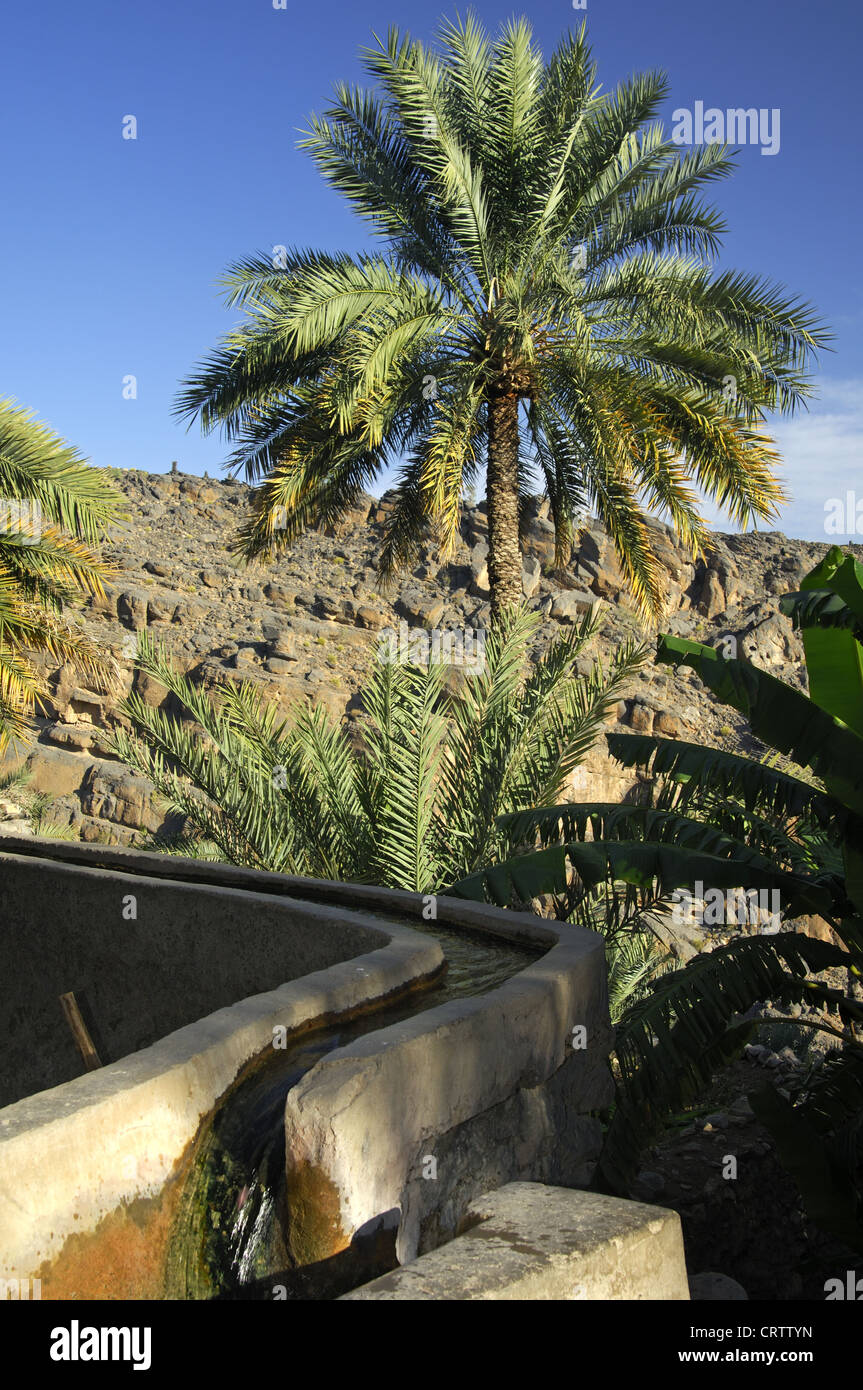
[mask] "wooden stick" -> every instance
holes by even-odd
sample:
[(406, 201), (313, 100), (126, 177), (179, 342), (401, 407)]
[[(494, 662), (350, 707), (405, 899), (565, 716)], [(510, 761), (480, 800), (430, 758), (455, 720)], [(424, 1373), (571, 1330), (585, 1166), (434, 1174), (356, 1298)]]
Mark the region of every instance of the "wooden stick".
[(91, 1071), (101, 1068), (102, 1064), (80, 1011), (74, 992), (70, 992), (60, 996), (60, 1002), (74, 1039), (79, 1050), (87, 1070)]

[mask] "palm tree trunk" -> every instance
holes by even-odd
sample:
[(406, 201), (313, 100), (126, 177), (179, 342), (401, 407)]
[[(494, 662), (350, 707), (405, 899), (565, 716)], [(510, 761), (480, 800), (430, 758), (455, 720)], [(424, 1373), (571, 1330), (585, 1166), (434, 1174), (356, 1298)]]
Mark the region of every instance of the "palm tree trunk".
[(508, 605), (522, 602), (522, 564), (519, 540), (518, 489), (519, 430), (518, 423), (519, 400), (516, 395), (492, 394), (488, 402), (488, 436), (487, 491), (489, 550), (488, 565), (493, 622)]

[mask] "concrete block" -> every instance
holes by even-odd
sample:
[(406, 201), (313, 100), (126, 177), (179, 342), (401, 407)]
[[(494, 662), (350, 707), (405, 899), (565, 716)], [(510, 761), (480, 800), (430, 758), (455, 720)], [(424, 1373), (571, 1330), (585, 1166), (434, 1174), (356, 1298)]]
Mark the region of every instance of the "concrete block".
[(539, 1183), (516, 1182), (489, 1193), (472, 1203), (463, 1223), (469, 1229), (448, 1244), (344, 1296), (348, 1300), (522, 1301), (527, 1300), (633, 1300), (688, 1301), (689, 1297), (680, 1219), (676, 1212), (595, 1193), (547, 1186)]

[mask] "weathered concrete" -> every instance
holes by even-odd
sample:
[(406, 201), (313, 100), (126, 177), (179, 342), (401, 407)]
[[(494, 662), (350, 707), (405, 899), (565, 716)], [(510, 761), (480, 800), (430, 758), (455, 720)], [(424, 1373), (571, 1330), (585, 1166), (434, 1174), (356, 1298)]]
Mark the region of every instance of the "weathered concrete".
[[(3, 841), (2, 852), (44, 857), (54, 862), (102, 868), (203, 885), (251, 890), (323, 905), (406, 916), (426, 921), (428, 897), (404, 890), (386, 889), (371, 885), (304, 878), (128, 848), (42, 838), (11, 837)], [(441, 896), (436, 899), (437, 921), (509, 940), (542, 947), (553, 946), (559, 938), (558, 925), (528, 914), (506, 912), (466, 901)]]
[[(436, 974), (443, 962), (440, 944), (397, 924), (357, 913), (237, 890), (219, 893), (219, 907), (233, 919), (240, 943), (255, 917), (279, 910), (313, 939), (341, 922), (341, 949), (359, 948), (364, 953), (222, 1008), (105, 1067), (0, 1109), (0, 1267), (8, 1277), (32, 1277), (44, 1262), (55, 1257), (69, 1236), (90, 1231), (121, 1205), (160, 1193), (201, 1122), (247, 1062), (273, 1045), (274, 1029), (284, 1029), (287, 1037), (364, 1011)], [(105, 892), (115, 895), (119, 886), (135, 892), (152, 888), (149, 877), (137, 876), (118, 886), (119, 874), (104, 874)], [(34, 858), (28, 864), (45, 882), (60, 866)], [(144, 866), (170, 874), (170, 859), (147, 855)], [(158, 888), (193, 893), (191, 886), (161, 882)], [(74, 911), (73, 881), (66, 879), (69, 911)], [(4, 880), (10, 865), (4, 853), (0, 867)], [(34, 890), (33, 908), (45, 898)]]
[[(433, 907), (439, 924), (537, 947), (547, 953), (508, 982), (482, 995), (445, 1004), (327, 1055), (290, 1093), (286, 1109), (291, 1244), (303, 1260), (317, 1260), (345, 1248), (359, 1229), (388, 1213), (399, 1221), (398, 1256), (403, 1263), (455, 1234), (467, 1208), (484, 1190), (519, 1178), (577, 1185), (589, 1181), (601, 1137), (591, 1113), (609, 1103), (611, 1088), (607, 1059), (611, 1042), (602, 938), (590, 932), (530, 916), (438, 896)], [(378, 934), (381, 948), (222, 1009), (99, 1071), (6, 1108), (0, 1115), (0, 1263), (13, 1277), (29, 1277), (56, 1254), (69, 1233), (87, 1231), (126, 1201), (160, 1193), (201, 1121), (247, 1061), (268, 1045), (278, 1024), (293, 1032), (363, 1010), (435, 972), (441, 961), (440, 944), (391, 921), (427, 917), (429, 902), (419, 894), (293, 878), (117, 848), (56, 841), (3, 841), (34, 896), (18, 903), (34, 913), (48, 901), (37, 859), (50, 857), (42, 872), (81, 886), (94, 871), (115, 905), (122, 887), (151, 903), (242, 905), (263, 921), (299, 913), (310, 937), (341, 923)], [(232, 935), (233, 950), (245, 935), (237, 917)], [(69, 896), (51, 900), (67, 912)]]
[[(536, 918), (438, 898), (439, 917), (452, 906), (465, 922), (479, 921), (526, 934), (538, 929), (556, 942), (545, 956), (493, 991), (475, 998), (449, 1003), (365, 1037), (321, 1060), (289, 1093), (286, 1106), (286, 1161), (290, 1212), (289, 1239), (294, 1256), (304, 1261), (326, 1258), (345, 1248), (359, 1228), (382, 1213), (398, 1208), (401, 1217), (397, 1248), (401, 1263), (454, 1234), (468, 1203), (490, 1185), (521, 1178), (578, 1183), (589, 1182), (600, 1141), (600, 1123), (588, 1116), (610, 1102), (612, 1086), (607, 1060), (611, 1044), (603, 939), (596, 934), (547, 921), (535, 928)], [(327, 1223), (319, 1219), (323, 1205), (330, 1214)]]
[(680, 1220), (676, 1212), (593, 1193), (518, 1182), (488, 1193), (470, 1205), (462, 1225), (470, 1227), (448, 1244), (344, 1296), (348, 1300), (522, 1301), (527, 1300), (689, 1300)]
[(386, 941), (376, 923), (346, 911), (260, 894), (91, 868), (2, 852), (0, 856), (0, 1107), (82, 1075), (82, 1062), (57, 1000), (61, 994), (74, 990), (83, 1009), (103, 1064), (121, 1059), (182, 1027), (230, 1004), (380, 947)]

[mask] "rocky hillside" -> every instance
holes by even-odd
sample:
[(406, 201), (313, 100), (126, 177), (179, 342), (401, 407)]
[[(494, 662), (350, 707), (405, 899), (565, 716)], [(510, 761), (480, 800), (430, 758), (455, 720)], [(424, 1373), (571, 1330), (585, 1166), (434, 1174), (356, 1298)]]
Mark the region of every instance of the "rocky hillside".
[[(25, 793), (10, 792), (0, 804), (0, 830), (21, 832), (14, 803), (40, 792), (50, 799), (50, 818), (86, 840), (128, 841), (163, 824), (164, 814), (151, 800), (149, 785), (106, 755), (102, 738), (117, 720), (117, 702), (132, 685), (154, 706), (165, 700), (165, 690), (132, 669), (136, 631), (145, 627), (170, 647), (178, 664), (198, 680), (249, 679), (262, 684), (286, 710), (297, 700), (311, 700), (352, 721), (359, 715), (357, 692), (378, 651), (381, 631), (404, 622), (411, 628), (481, 630), (488, 624), (487, 520), (483, 503), (464, 510), (459, 549), (445, 566), (431, 547), (422, 552), (417, 566), (386, 596), (376, 588), (375, 564), (390, 500), (367, 498), (336, 527), (308, 534), (276, 563), (242, 568), (228, 556), (228, 544), (248, 508), (249, 489), (242, 484), (183, 475), (130, 472), (119, 475), (130, 519), (115, 531), (105, 554), (116, 570), (104, 599), (87, 601), (79, 616), (88, 633), (123, 664), (122, 691), (108, 695), (90, 689), (72, 667), (50, 671), (51, 699), (39, 726), (38, 741), (24, 759), (31, 774)], [(803, 682), (802, 644), (777, 609), (776, 596), (793, 588), (828, 547), (769, 533), (715, 536), (708, 562), (693, 563), (664, 525), (656, 522), (654, 543), (667, 573), (667, 631), (715, 644), (725, 635), (735, 635), (743, 651), (790, 682)], [(604, 656), (641, 629), (607, 537), (598, 522), (583, 532), (567, 570), (554, 570), (553, 532), (546, 503), (537, 501), (526, 538), (523, 591), (543, 616), (542, 640), (548, 639), (599, 600), (606, 621), (595, 652)], [(615, 727), (748, 749), (744, 723), (712, 700), (690, 673), (647, 668), (617, 709)], [(609, 800), (625, 793), (632, 779), (620, 776), (600, 746), (579, 778), (578, 796)]]

